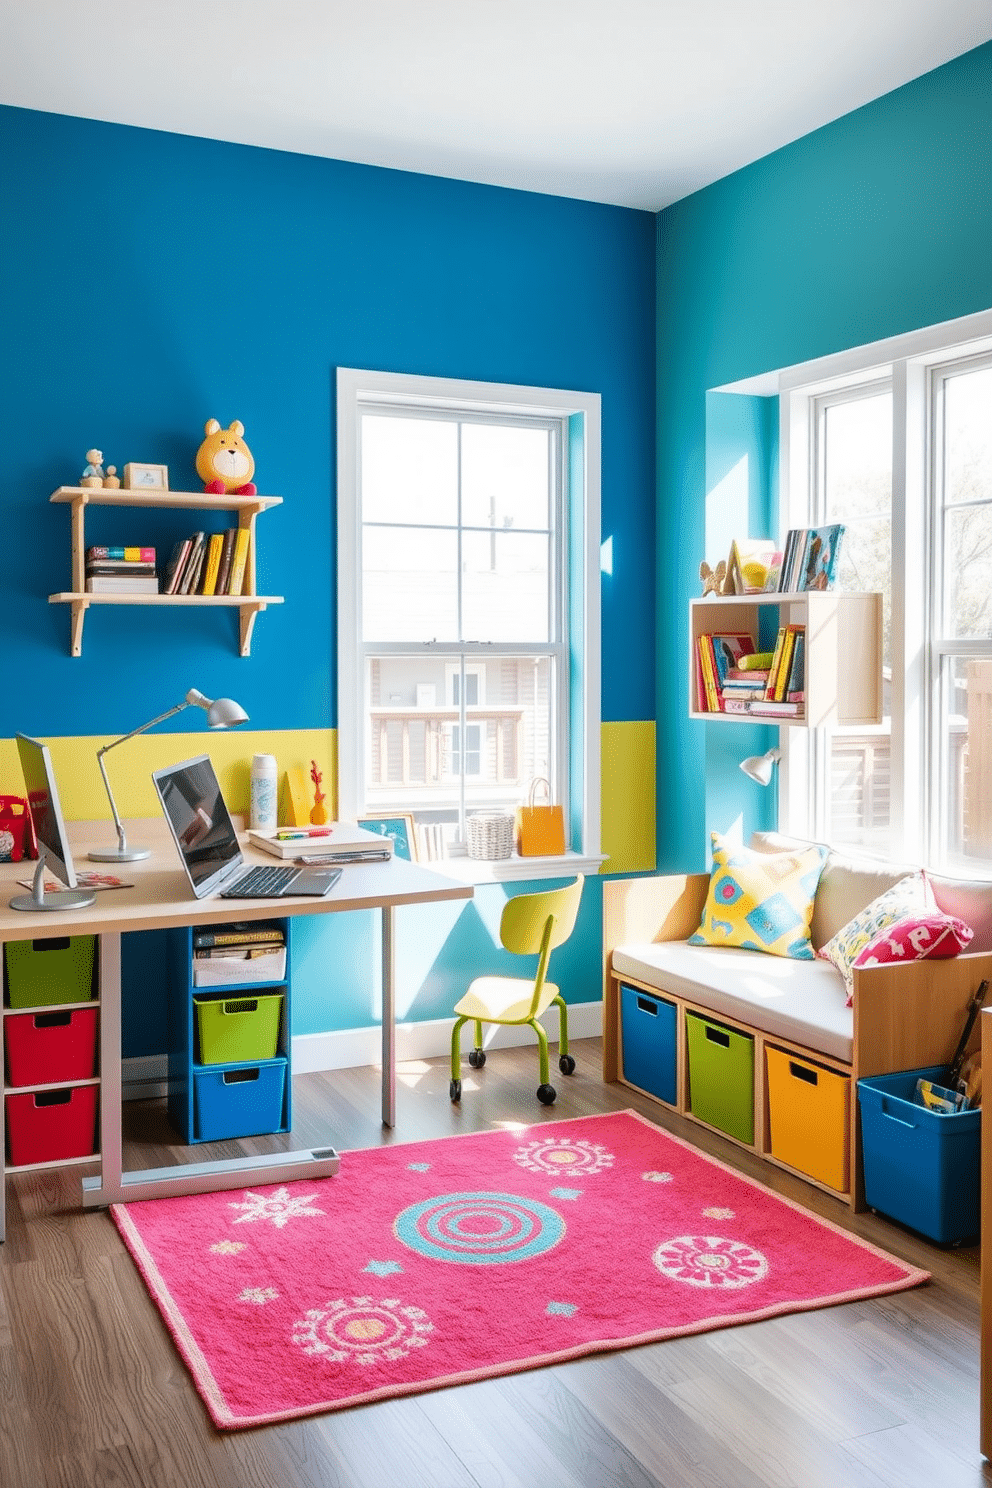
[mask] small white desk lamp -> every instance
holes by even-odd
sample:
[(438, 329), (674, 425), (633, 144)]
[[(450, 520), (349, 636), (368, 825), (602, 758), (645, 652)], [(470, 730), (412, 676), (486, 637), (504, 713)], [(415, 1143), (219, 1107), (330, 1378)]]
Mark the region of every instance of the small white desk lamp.
[(781, 749), (773, 748), (762, 755), (749, 757), (740, 762), (740, 768), (750, 779), (763, 786), (769, 786), (774, 766), (781, 759)]
[(89, 851), (88, 858), (94, 862), (130, 862), (148, 858), (152, 850), (142, 847), (128, 847), (125, 832), (111, 789), (104, 762), (104, 755), (110, 750), (192, 705), (199, 706), (207, 712), (208, 724), (211, 729), (225, 729), (248, 721), (248, 715), (236, 702), (226, 697), (211, 701), (196, 689), (190, 689), (182, 702), (155, 718), (99, 749), (97, 758), (110, 804), (118, 838), (118, 848)]

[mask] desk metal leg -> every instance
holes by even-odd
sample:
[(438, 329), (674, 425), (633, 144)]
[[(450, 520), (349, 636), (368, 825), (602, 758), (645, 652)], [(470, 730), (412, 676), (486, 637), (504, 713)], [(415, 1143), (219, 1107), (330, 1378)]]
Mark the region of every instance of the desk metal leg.
[(395, 957), (395, 912), (393, 906), (384, 906), (382, 912), (382, 1124), (388, 1127), (395, 1126), (396, 1106)]
[(122, 1032), (121, 935), (117, 933), (102, 933), (98, 938), (99, 994), (100, 998), (100, 1103), (99, 1144), (101, 1168), (100, 1186), (115, 1190), (120, 1188), (122, 1172)]

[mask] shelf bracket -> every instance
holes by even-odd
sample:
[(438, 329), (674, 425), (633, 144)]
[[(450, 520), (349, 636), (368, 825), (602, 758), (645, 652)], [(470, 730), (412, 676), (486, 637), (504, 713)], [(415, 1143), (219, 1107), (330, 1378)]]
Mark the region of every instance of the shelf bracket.
[(71, 654), (75, 657), (81, 656), (84, 621), (88, 605), (86, 601), (78, 600), (72, 602), (71, 611)]
[(240, 611), (240, 655), (245, 658), (251, 655), (251, 641), (254, 625), (258, 614), (267, 607), (263, 604), (248, 606), (241, 606)]

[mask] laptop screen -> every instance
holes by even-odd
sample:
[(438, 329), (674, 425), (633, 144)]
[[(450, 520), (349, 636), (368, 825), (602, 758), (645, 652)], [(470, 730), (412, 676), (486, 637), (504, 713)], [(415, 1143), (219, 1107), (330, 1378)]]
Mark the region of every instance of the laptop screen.
[(230, 870), (243, 861), (236, 833), (209, 756), (204, 755), (155, 772), (153, 778), (166, 818), (186, 869), (195, 896), (200, 899), (222, 885)]

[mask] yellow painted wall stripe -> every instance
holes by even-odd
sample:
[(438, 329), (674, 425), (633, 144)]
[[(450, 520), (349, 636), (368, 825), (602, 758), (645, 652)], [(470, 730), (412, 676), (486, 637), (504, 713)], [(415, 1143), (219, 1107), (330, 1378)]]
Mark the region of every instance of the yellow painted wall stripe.
[[(123, 819), (157, 816), (160, 810), (151, 779), (152, 771), (205, 752), (212, 758), (225, 799), (233, 813), (248, 813), (251, 757), (255, 752), (272, 753), (278, 762), (281, 794), (284, 771), (302, 766), (308, 774), (312, 759), (324, 773), (323, 787), (332, 816), (337, 812), (337, 730), (235, 731), (156, 733), (137, 736), (109, 754), (105, 762), (120, 813)], [(601, 778), (602, 850), (606, 855), (602, 873), (649, 871), (655, 868), (655, 723), (651, 721), (602, 724)], [(111, 816), (95, 752), (114, 736), (48, 738), (65, 817), (69, 820), (111, 820)], [(24, 788), (14, 739), (0, 739), (0, 793), (22, 795)]]

